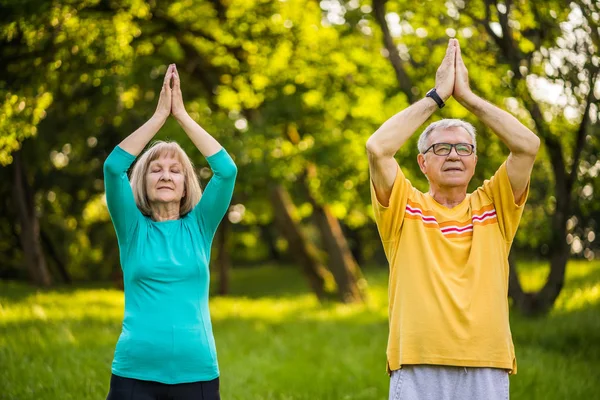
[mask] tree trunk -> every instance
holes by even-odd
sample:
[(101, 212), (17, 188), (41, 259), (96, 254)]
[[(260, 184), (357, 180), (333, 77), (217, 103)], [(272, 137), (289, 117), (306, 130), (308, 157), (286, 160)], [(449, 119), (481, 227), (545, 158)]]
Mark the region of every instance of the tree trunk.
[(526, 316), (535, 316), (545, 314), (551, 310), (564, 285), (566, 267), (570, 251), (568, 246), (562, 246), (553, 253), (550, 260), (550, 273), (542, 289), (537, 292), (524, 292), (520, 285), (516, 270), (516, 261), (509, 256), (510, 267), (509, 290), (509, 295), (513, 300), (513, 306)]
[(226, 295), (229, 293), (230, 285), (230, 274), (231, 262), (228, 247), (229, 241), (228, 241), (231, 223), (226, 216), (223, 220), (217, 232), (217, 240), (218, 246), (216, 262), (218, 269), (219, 282), (218, 295)]
[(286, 189), (280, 185), (276, 185), (271, 192), (271, 200), (273, 205), (275, 216), (275, 221), (279, 230), (288, 241), (289, 251), (293, 257), (300, 265), (304, 274), (308, 280), (311, 288), (319, 300), (324, 300), (327, 296), (327, 288), (332, 280), (331, 275), (323, 265), (320, 260), (317, 248), (312, 244), (301, 229), (300, 224), (294, 216), (296, 213), (295, 207)]
[(351, 253), (355, 260), (358, 265), (363, 265), (365, 261), (363, 252), (362, 241), (359, 229), (353, 229), (342, 223), (342, 228), (345, 233), (345, 237), (349, 240), (349, 245)]
[(365, 294), (360, 286), (364, 287), (364, 281), (360, 269), (351, 252), (342, 231), (339, 221), (331, 212), (327, 205), (321, 206), (313, 202), (313, 218), (321, 234), (324, 247), (328, 254), (328, 266), (334, 277), (338, 288), (338, 294), (341, 301), (345, 303), (361, 302), (365, 300)]
[(539, 314), (549, 312), (560, 294), (564, 286), (566, 267), (570, 253), (569, 245), (564, 244), (558, 246), (552, 253), (550, 261), (550, 272), (546, 282), (541, 291), (536, 294), (537, 301), (535, 313)]
[(384, 45), (388, 53), (387, 59), (388, 58), (394, 69), (397, 80), (401, 90), (408, 97), (410, 104), (418, 100), (413, 91), (413, 85), (402, 64), (403, 64), (397, 47), (391, 34), (385, 17), (386, 13), (385, 6), (388, 0), (373, 0), (373, 14), (382, 31)]
[(272, 224), (263, 225), (259, 225), (262, 239), (266, 242), (268, 248), (269, 254), (269, 261), (282, 262), (282, 255), (277, 247), (276, 242), (276, 238), (272, 230), (273, 228)]
[(57, 251), (50, 238), (42, 229), (40, 235), (41, 239), (46, 251), (49, 255), (54, 261), (56, 268), (55, 272), (58, 272), (63, 282), (67, 284), (71, 284), (72, 280), (70, 275), (65, 265), (60, 258)]
[(303, 188), (313, 208), (313, 218), (320, 232), (324, 247), (328, 255), (328, 266), (334, 277), (338, 288), (338, 294), (341, 301), (345, 303), (360, 302), (364, 301), (366, 295), (362, 289), (366, 283), (362, 275), (361, 271), (352, 254), (342, 230), (340, 223), (337, 219), (331, 212), (328, 205), (320, 205), (310, 192), (308, 184), (308, 180), (312, 177), (316, 176), (317, 171), (315, 165), (309, 165), (303, 178)]
[(20, 150), (14, 154), (14, 192), (17, 218), (20, 226), (20, 239), (25, 258), (26, 267), (33, 283), (39, 286), (47, 287), (51, 286), (52, 281), (41, 246), (39, 221), (35, 212), (33, 193), (28, 183)]
[(521, 305), (526, 302), (526, 294), (523, 290), (518, 277), (516, 258), (513, 251), (511, 251), (508, 258), (509, 264), (509, 284), (508, 293), (509, 297), (513, 299), (514, 306), (520, 309), (522, 308)]

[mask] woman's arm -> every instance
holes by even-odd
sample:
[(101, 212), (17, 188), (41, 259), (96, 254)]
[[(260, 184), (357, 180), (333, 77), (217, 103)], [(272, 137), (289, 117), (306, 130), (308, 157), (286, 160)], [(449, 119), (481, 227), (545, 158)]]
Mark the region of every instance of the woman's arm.
[(135, 202), (132, 190), (127, 174), (129, 168), (135, 159), (135, 157), (117, 146), (113, 150), (105, 161), (103, 170), (104, 172), (104, 181), (107, 207), (116, 232), (119, 243), (121, 247), (125, 245), (129, 242), (130, 234), (137, 221), (141, 214)]
[(174, 66), (170, 65), (166, 73), (157, 108), (152, 118), (122, 141), (109, 155), (104, 164), (104, 177), (107, 206), (121, 246), (128, 242), (131, 230), (141, 214), (136, 204), (127, 174), (129, 168), (135, 159), (163, 125), (170, 113), (171, 103), (171, 92), (170, 83), (172, 79)]
[(157, 108), (153, 116), (143, 125), (122, 141), (119, 146), (128, 153), (136, 157), (140, 154), (145, 147), (164, 124), (171, 112), (172, 95), (171, 82), (175, 66), (172, 63), (168, 68), (164, 78), (163, 85), (161, 91)]
[(182, 97), (178, 72), (175, 66), (173, 80), (172, 105), (171, 113), (182, 127), (195, 145), (206, 158), (214, 174), (210, 180), (199, 202), (192, 212), (196, 217), (208, 246), (211, 242), (218, 225), (227, 211), (232, 197), (237, 172), (237, 168), (232, 159), (222, 146), (205, 130), (191, 118), (185, 109)]
[(205, 157), (209, 157), (220, 151), (223, 147), (212, 136), (190, 117), (186, 110), (183, 102), (181, 89), (180, 86), (180, 80), (176, 66), (173, 66), (173, 78), (172, 101), (171, 112), (180, 125), (194, 144)]
[(192, 212), (196, 217), (201, 229), (203, 237), (209, 247), (219, 224), (227, 212), (231, 201), (234, 189), (237, 172), (237, 167), (227, 152), (223, 148), (211, 156), (206, 158), (213, 172), (213, 176), (210, 180), (202, 195), (201, 199)]

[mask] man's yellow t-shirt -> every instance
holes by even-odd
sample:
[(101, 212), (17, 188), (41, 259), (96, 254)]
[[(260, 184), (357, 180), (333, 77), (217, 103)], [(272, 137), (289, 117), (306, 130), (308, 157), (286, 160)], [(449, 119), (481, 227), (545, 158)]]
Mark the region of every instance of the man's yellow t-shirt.
[(515, 374), (517, 369), (509, 322), (508, 293), (508, 254), (521, 217), (529, 189), (516, 205), (504, 162), (491, 179), (465, 198), (460, 204), (450, 209), (438, 203), (429, 195), (414, 188), (399, 167), (387, 208), (378, 201), (371, 181), (372, 204), (379, 232), (390, 267), (389, 288), (389, 332), (387, 352), (388, 370), (396, 370), (407, 364), (427, 364), (472, 367), (492, 367), (506, 369)]

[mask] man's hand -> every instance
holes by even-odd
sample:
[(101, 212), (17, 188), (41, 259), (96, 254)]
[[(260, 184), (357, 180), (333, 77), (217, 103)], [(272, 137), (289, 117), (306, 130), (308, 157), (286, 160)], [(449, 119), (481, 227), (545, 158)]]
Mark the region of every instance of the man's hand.
[(188, 114), (186, 110), (183, 102), (179, 75), (177, 69), (175, 65), (173, 65), (173, 74), (174, 72), (173, 80), (172, 101), (171, 112), (174, 117), (179, 120)]
[(171, 81), (173, 77), (173, 72), (174, 66), (172, 63), (168, 68), (165, 74), (163, 85), (161, 90), (157, 107), (154, 115), (161, 120), (165, 121), (171, 113), (172, 94), (171, 85)]
[(453, 94), (455, 83), (455, 64), (456, 52), (458, 45), (458, 41), (455, 39), (450, 39), (448, 45), (446, 54), (436, 73), (435, 87), (439, 96), (445, 101)]
[(453, 96), (458, 102), (462, 104), (465, 99), (471, 94), (471, 90), (469, 84), (468, 71), (466, 67), (462, 58), (460, 46), (457, 40), (456, 45), (455, 72), (455, 78)]

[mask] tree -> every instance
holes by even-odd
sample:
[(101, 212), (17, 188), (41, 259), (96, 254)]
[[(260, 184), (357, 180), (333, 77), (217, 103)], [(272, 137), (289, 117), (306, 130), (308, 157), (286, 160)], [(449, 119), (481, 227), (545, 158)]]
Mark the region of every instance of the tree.
[[(101, 87), (102, 82), (125, 71), (130, 41), (135, 34), (135, 27), (126, 25), (133, 18), (134, 10), (125, 8), (117, 15), (103, 13), (90, 4), (85, 3), (64, 5), (57, 2), (26, 3), (9, 2), (4, 5), (0, 24), (0, 54), (2, 58), (0, 93), (2, 116), (0, 120), (0, 165), (11, 164), (14, 155), (13, 178), (2, 185), (12, 184), (15, 195), (11, 208), (18, 210), (15, 216), (25, 263), (33, 281), (44, 286), (51, 284), (51, 276), (43, 249), (42, 243), (54, 259), (59, 277), (68, 282), (70, 278), (48, 235), (44, 234), (45, 226), (38, 219), (41, 204), (37, 193), (44, 184), (37, 180), (42, 174), (41, 164), (50, 169), (61, 169), (69, 162), (68, 153), (72, 147), (69, 143), (64, 152), (55, 152), (49, 163), (47, 150), (41, 159), (30, 156), (37, 152), (36, 145), (57, 144), (57, 137), (67, 137), (60, 130), (42, 133), (40, 128), (56, 99), (69, 98), (69, 106), (65, 106), (61, 129), (70, 126), (70, 119), (85, 112), (87, 117), (94, 117), (87, 109), (94, 101), (110, 92), (110, 87)], [(41, 134), (47, 135), (42, 141), (32, 139)], [(85, 143), (85, 138), (81, 138), (78, 143)], [(91, 125), (87, 122), (78, 128)], [(79, 98), (81, 102), (71, 103)]]

